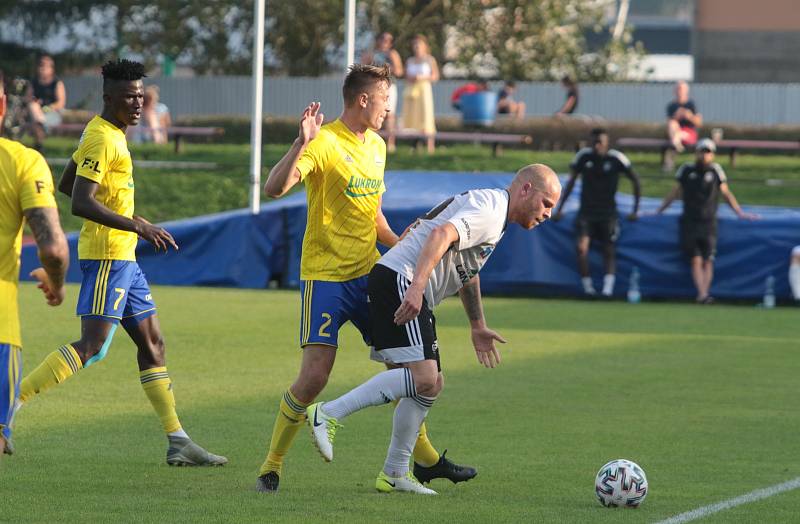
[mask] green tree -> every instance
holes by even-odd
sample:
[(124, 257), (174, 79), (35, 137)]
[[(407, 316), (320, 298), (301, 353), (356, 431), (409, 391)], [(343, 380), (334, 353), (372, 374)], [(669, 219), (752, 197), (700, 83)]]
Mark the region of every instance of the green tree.
[(613, 0), (537, 0), (483, 0), (479, 2), (453, 2), (449, 43), (452, 51), (451, 61), (474, 75), (494, 71), (503, 78), (522, 80), (555, 80), (566, 74), (585, 80), (612, 80), (625, 78), (641, 50), (629, 45), (630, 36), (629, 32), (619, 39), (611, 42), (597, 53), (587, 54), (584, 34), (587, 30), (604, 31), (602, 21), (607, 11), (614, 4)]

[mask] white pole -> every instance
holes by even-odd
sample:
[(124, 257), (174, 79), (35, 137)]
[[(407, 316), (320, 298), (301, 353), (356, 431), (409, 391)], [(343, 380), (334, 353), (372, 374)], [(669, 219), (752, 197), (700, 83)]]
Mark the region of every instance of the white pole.
[(250, 187), (250, 208), (252, 214), (258, 214), (260, 209), (261, 179), (262, 126), (263, 112), (262, 108), (263, 92), (263, 71), (265, 0), (255, 0), (255, 32), (253, 46), (253, 61), (252, 72), (253, 90), (251, 122)]
[(348, 67), (355, 62), (355, 26), (356, 0), (346, 0), (346, 11), (345, 15), (346, 25), (346, 62), (345, 66)]

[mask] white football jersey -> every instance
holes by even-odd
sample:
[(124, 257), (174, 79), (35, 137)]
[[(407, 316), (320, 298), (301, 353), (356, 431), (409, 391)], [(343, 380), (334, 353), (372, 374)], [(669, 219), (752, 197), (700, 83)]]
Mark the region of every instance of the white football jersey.
[(426, 286), (425, 295), (428, 305), (432, 308), (442, 302), (445, 298), (458, 292), (461, 287), (479, 272), (505, 232), (510, 194), (505, 189), (479, 189), (468, 191), (441, 203), (418, 221), (401, 241), (386, 253), (378, 262), (413, 281), (415, 267), (420, 253), (431, 231), (435, 228), (448, 222), (455, 227), (459, 235), (459, 240), (451, 246), (434, 269)]

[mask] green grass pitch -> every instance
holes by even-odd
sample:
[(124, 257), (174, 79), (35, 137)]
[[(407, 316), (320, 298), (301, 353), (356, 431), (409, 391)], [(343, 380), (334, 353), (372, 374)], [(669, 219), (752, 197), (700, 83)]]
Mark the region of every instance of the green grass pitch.
[[(299, 299), (297, 292), (157, 287), (153, 288), (167, 345), (168, 362), (183, 424), (195, 441), (230, 458), (230, 465), (215, 469), (172, 469), (163, 462), (167, 442), (139, 384), (134, 348), (120, 329), (107, 359), (27, 404), (17, 417), (16, 455), (0, 460), (0, 522), (650, 522), (800, 477), (797, 309), (762, 310), (744, 306), (699, 307), (687, 304), (629, 304), (527, 299), (487, 298), (484, 303), (489, 324), (507, 338), (501, 366), (491, 371), (478, 366), (470, 345), (467, 325), (458, 300), (448, 300), (436, 311), (446, 388), (428, 418), (432, 442), (454, 459), (478, 467), (478, 478), (463, 484), (434, 481), (439, 497), (376, 494), (373, 487), (390, 435), (391, 409), (380, 406), (351, 416), (337, 435), (335, 462), (323, 464), (303, 427), (287, 460), (279, 494), (266, 497), (253, 491), (257, 469), (262, 461), (280, 395), (296, 376), (300, 355), (296, 345)], [(78, 287), (69, 285), (66, 303), (56, 310), (45, 305), (34, 286), (23, 283), (20, 294), (24, 343), (24, 367), (29, 371), (59, 345), (77, 339), (79, 324), (73, 313)], [(616, 457), (637, 461), (647, 472), (651, 492), (639, 510), (604, 509), (594, 500), (593, 481), (598, 467)], [(369, 359), (356, 331), (350, 325), (342, 330), (337, 364), (322, 400), (341, 394), (381, 369)], [(800, 489), (711, 516), (702, 522), (797, 522), (800, 518)]]

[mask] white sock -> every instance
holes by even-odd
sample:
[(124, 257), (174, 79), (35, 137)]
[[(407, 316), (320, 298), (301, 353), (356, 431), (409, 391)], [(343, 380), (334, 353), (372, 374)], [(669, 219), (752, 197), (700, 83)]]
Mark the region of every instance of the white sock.
[(168, 433), (168, 437), (185, 438), (190, 438), (188, 434), (182, 428), (178, 430), (173, 432)]
[(391, 402), (399, 398), (414, 396), (416, 392), (412, 375), (410, 370), (406, 368), (398, 368), (382, 372), (338, 398), (323, 405), (323, 412), (328, 416), (340, 420), (353, 413), (367, 407), (381, 405)]
[(582, 277), (581, 282), (585, 293), (590, 294), (595, 294), (596, 292), (594, 288), (593, 283), (591, 277)]
[(418, 395), (412, 398), (402, 398), (394, 412), (392, 437), (383, 470), (390, 477), (403, 477), (409, 472), (409, 463), (417, 437), (419, 433), (419, 429), (436, 397), (425, 397)]
[(602, 294), (606, 296), (612, 296), (615, 283), (615, 274), (607, 274), (604, 276)]
[(795, 300), (800, 300), (800, 264), (791, 264), (789, 270), (789, 280), (792, 291), (793, 296)]

